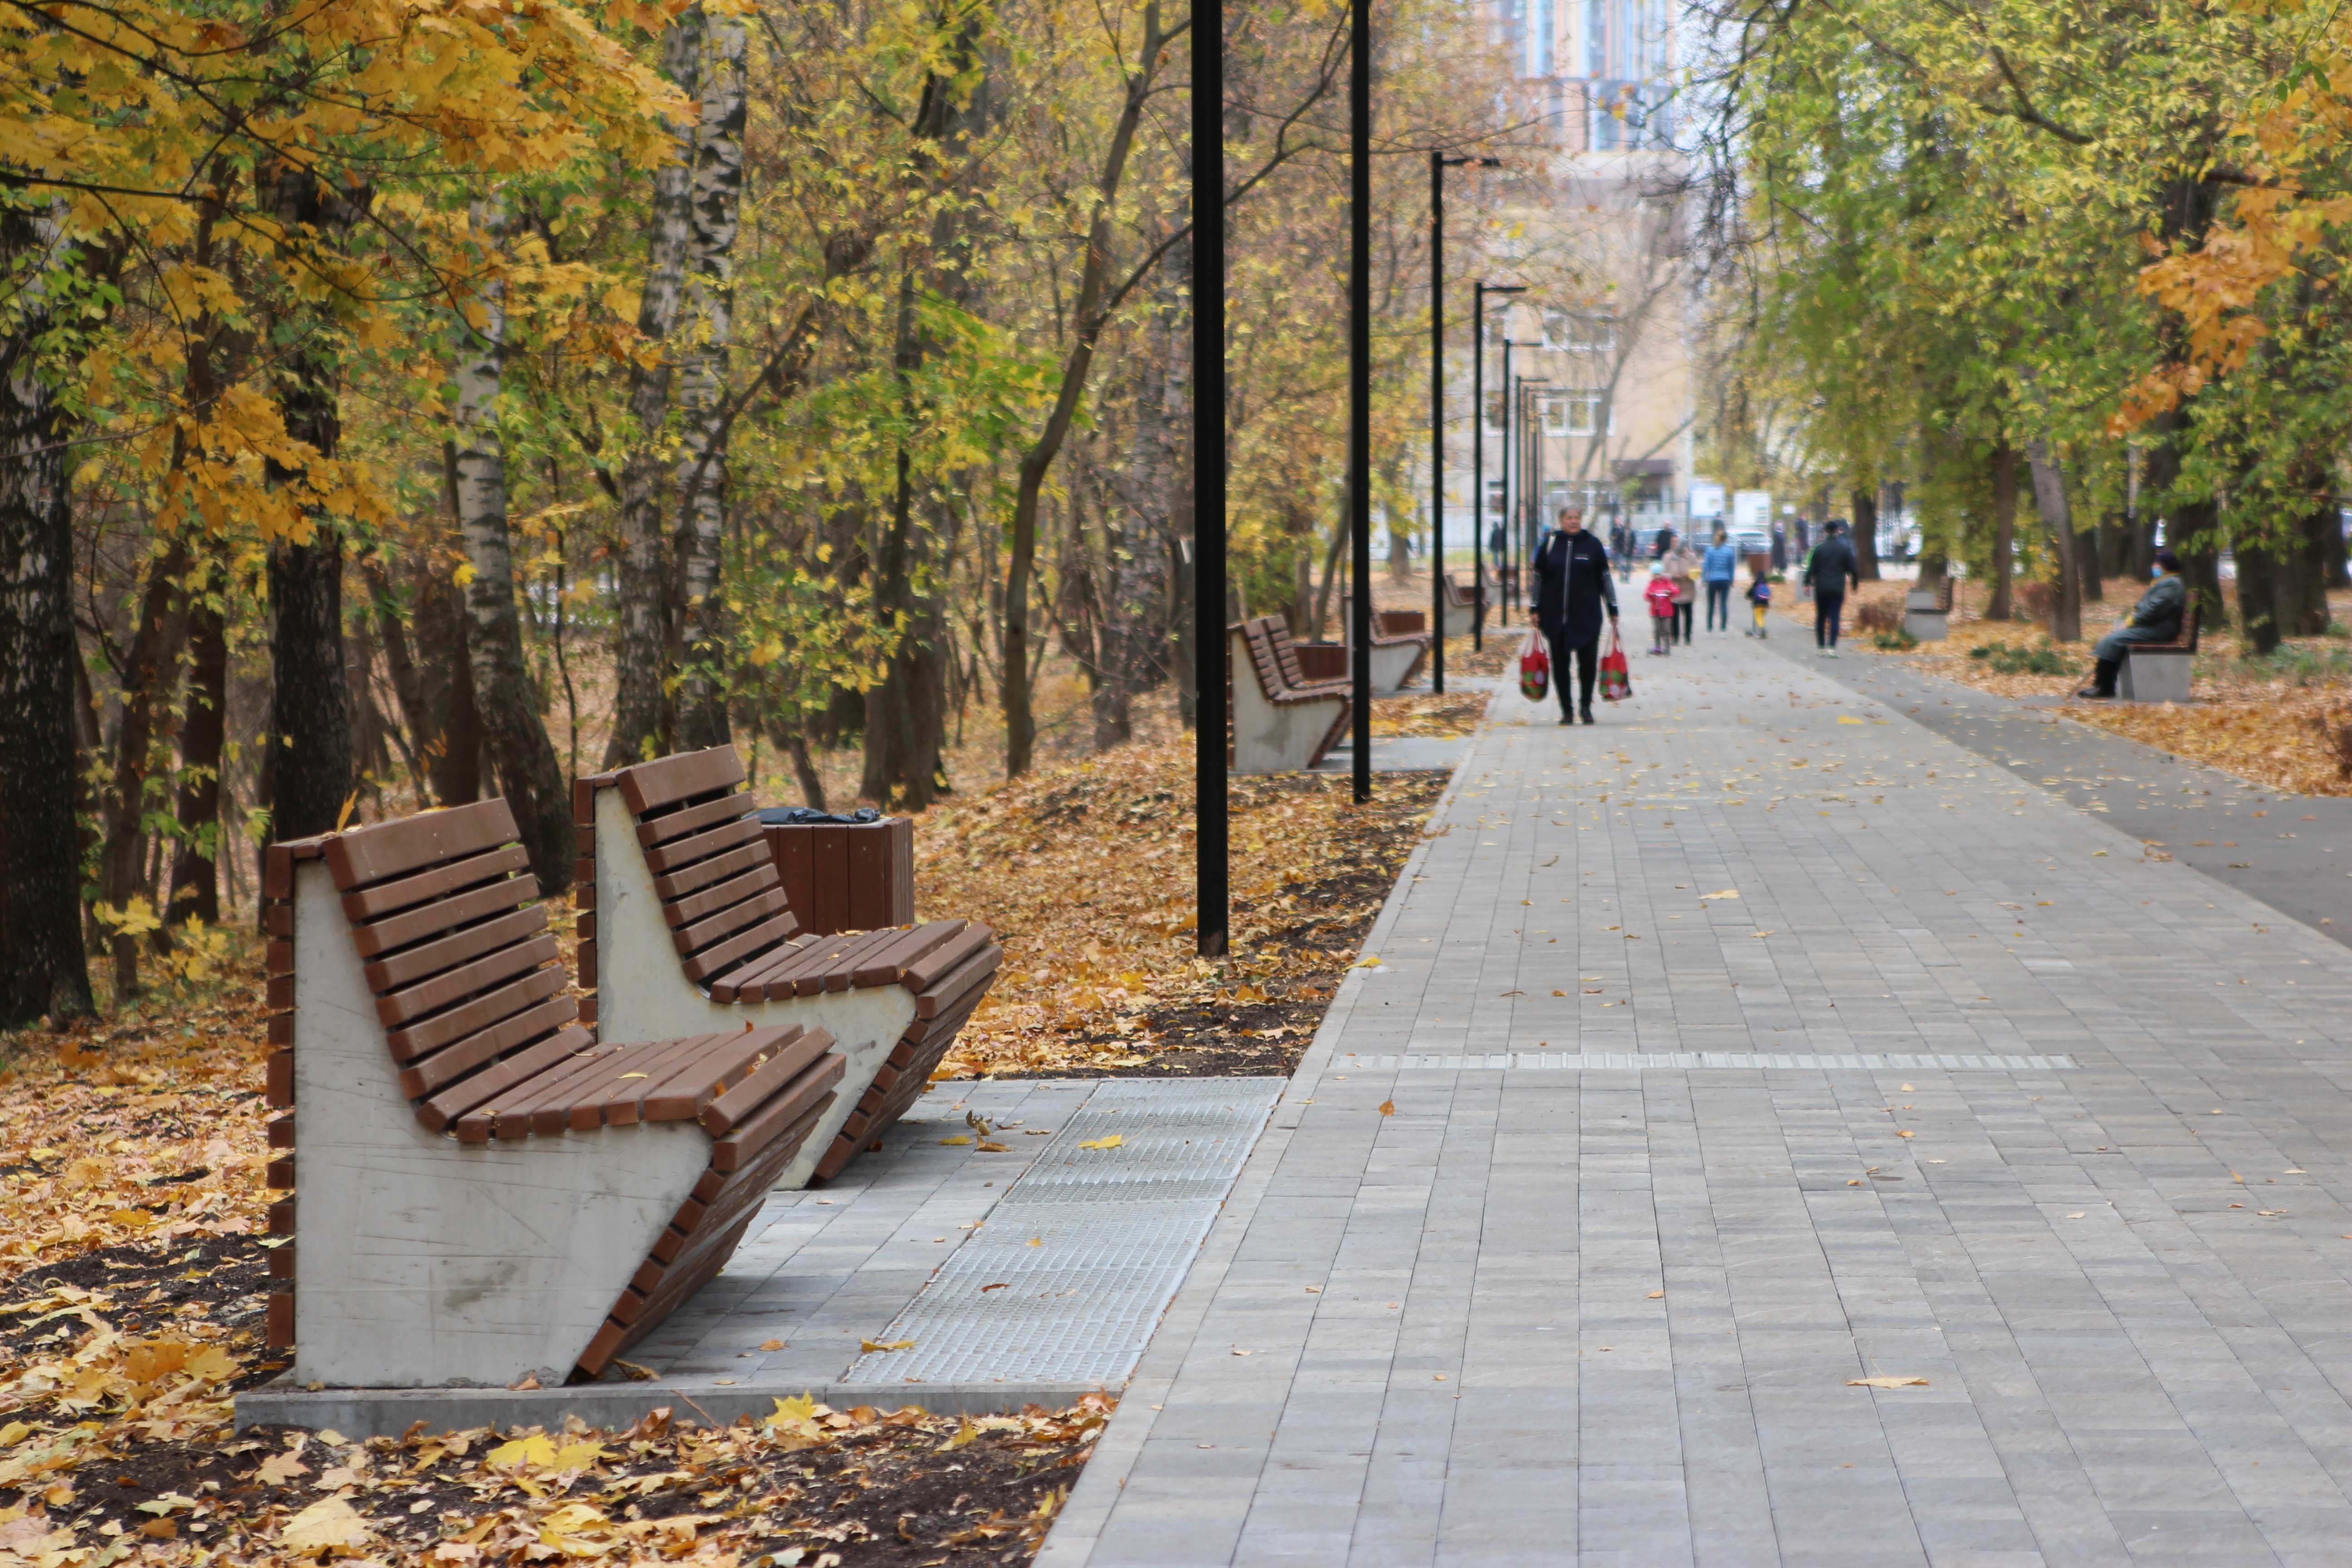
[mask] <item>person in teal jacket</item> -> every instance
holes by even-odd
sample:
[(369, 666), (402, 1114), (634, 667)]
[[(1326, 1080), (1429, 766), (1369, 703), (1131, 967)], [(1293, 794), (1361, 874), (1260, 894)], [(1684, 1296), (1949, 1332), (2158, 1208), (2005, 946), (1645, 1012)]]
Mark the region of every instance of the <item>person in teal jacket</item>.
[(2177, 556), (2169, 550), (2158, 550), (2153, 559), (2159, 574), (2127, 618), (2095, 645), (2093, 682), (2074, 694), (2080, 699), (2095, 700), (2114, 698), (2117, 676), (2131, 644), (2170, 643), (2179, 638), (2189, 599)]

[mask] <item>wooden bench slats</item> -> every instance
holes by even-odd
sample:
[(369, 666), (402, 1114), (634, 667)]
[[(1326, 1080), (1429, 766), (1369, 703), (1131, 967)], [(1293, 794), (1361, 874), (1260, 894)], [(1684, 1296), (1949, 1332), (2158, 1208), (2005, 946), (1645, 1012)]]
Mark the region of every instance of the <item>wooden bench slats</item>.
[(646, 865), (656, 876), (665, 875), (681, 868), (761, 839), (759, 825), (751, 818), (739, 816), (710, 829), (677, 841), (644, 850)]
[(713, 1145), (712, 1167), (721, 1171), (732, 1171), (772, 1140), (789, 1130), (818, 1100), (828, 1098), (843, 1076), (846, 1060), (836, 1051), (827, 1053), (782, 1093), (776, 1094)]
[(445, 972), (412, 986), (376, 997), (378, 1020), (388, 1026), (411, 1021), (436, 1009), (467, 999), (501, 981), (558, 958), (556, 939), (546, 934)]
[(904, 984), (919, 994), (933, 988), (940, 979), (961, 965), (992, 942), (992, 930), (979, 922), (971, 922), (954, 937), (905, 966)]
[(740, 848), (655, 878), (654, 884), (656, 896), (667, 900), (687, 894), (725, 879), (765, 866), (772, 876), (774, 866), (764, 843), (755, 840)]
[(528, 1137), (536, 1128), (536, 1116), (544, 1111), (551, 1121), (544, 1131), (552, 1134), (569, 1126), (575, 1089), (601, 1077), (600, 1069), (604, 1060), (617, 1052), (618, 1047), (597, 1046), (582, 1051), (567, 1060), (552, 1066), (459, 1121), (459, 1138), (467, 1142), (469, 1123), (486, 1116), (491, 1121), (490, 1136), (503, 1141)]
[(937, 1039), (952, 1036), (985, 995), (985, 987), (972, 987), (940, 1005), (929, 1017), (919, 1017), (909, 1025), (905, 1037), (920, 1047)]
[[(528, 870), (528, 853), (518, 845), (484, 854), (452, 861), (421, 873), (345, 893), (341, 901), (345, 917), (355, 922), (368, 921), (478, 883)], [(524, 896), (536, 897), (536, 888), (526, 881)]]
[(773, 916), (735, 936), (685, 959), (682, 966), (688, 979), (698, 983), (719, 973), (742, 960), (792, 936), (799, 928), (787, 911)]
[(902, 978), (908, 964), (916, 963), (962, 933), (970, 923), (959, 919), (923, 923), (900, 932), (897, 940), (875, 952), (861, 957), (851, 979), (853, 989), (894, 983)]
[(462, 1117), (538, 1073), (595, 1044), (585, 1030), (574, 1026), (502, 1060), (418, 1103), (418, 1120), (431, 1131), (439, 1132)]
[(672, 1067), (644, 1097), (642, 1115), (646, 1121), (694, 1120), (732, 1083), (740, 1082), (761, 1058), (772, 1055), (788, 1037), (800, 1033), (797, 1026), (740, 1031), (697, 1055), (691, 1061)]
[(671, 934), (677, 952), (683, 958), (754, 923), (786, 910), (786, 900), (781, 888), (772, 887), (745, 900)]
[(479, 956), (532, 938), (549, 928), (546, 909), (535, 904), (364, 965), (363, 973), (370, 990), (380, 994), (394, 991)]
[(430, 1093), (495, 1058), (573, 1022), (579, 1014), (576, 1001), (570, 997), (557, 997), (504, 1019), (404, 1068), (399, 1078), (404, 1092), (412, 1100)]
[[(729, 975), (720, 983), (730, 990), (730, 998), (754, 1002), (766, 995), (765, 982), (816, 963), (816, 955), (829, 950), (828, 945), (842, 939), (833, 936), (797, 936), (786, 945), (749, 963)], [(792, 994), (788, 984), (778, 995)]]
[(730, 820), (744, 818), (757, 809), (751, 795), (739, 792), (695, 805), (679, 808), (639, 821), (635, 830), (640, 847), (650, 848)]
[(582, 1095), (579, 1104), (595, 1108), (604, 1126), (632, 1126), (642, 1120), (642, 1104), (646, 1096), (674, 1065), (687, 1059), (719, 1037), (702, 1035), (667, 1040), (638, 1043), (624, 1047), (624, 1054), (605, 1064), (601, 1083)]
[(387, 1041), (395, 1060), (403, 1062), (459, 1042), (478, 1031), (484, 1030), (561, 991), (566, 981), (561, 968), (535, 970), (519, 981), (499, 988), (426, 1020), (387, 1034)]
[(663, 806), (720, 790), (730, 790), (745, 782), (747, 773), (732, 744), (635, 763), (618, 771), (617, 784), (631, 812), (641, 817)]
[(353, 924), (352, 936), (362, 958), (370, 959), (537, 900), (536, 882), (527, 878), (502, 878), (370, 924)]
[[(797, 994), (813, 994), (821, 991), (848, 989), (845, 963), (873, 942), (873, 933), (852, 933), (809, 939), (796, 945), (790, 955), (771, 955), (776, 962), (763, 962), (757, 970), (748, 967), (739, 975), (730, 976), (739, 999), (782, 998)], [(842, 980), (837, 985), (826, 983), (837, 973)]]
[(803, 1031), (794, 1028), (788, 1038), (777, 1042), (768, 1060), (700, 1109), (697, 1120), (716, 1137), (728, 1134), (769, 1097), (785, 1086), (835, 1043), (825, 1030)]
[(669, 1227), (678, 1238), (662, 1237), (668, 1258), (649, 1255), (649, 1259), (674, 1268), (691, 1266), (702, 1243), (755, 1213), (776, 1177), (805, 1142), (817, 1113), (835, 1098), (829, 1093), (810, 1103), (801, 1117), (732, 1172), (706, 1171), (706, 1180), (673, 1217)]
[(338, 889), (346, 891), (516, 841), (520, 837), (510, 810), (502, 796), (480, 802), (338, 833), (327, 838), (325, 856)]
[(689, 895), (665, 902), (663, 911), (666, 921), (673, 928), (685, 927), (715, 911), (730, 907), (772, 887), (782, 891), (774, 878), (755, 868)]
[(917, 995), (917, 1016), (919, 1020), (935, 1017), (950, 1009), (974, 986), (985, 984), (992, 976), (1002, 959), (1002, 947), (992, 944), (978, 952), (963, 964)]

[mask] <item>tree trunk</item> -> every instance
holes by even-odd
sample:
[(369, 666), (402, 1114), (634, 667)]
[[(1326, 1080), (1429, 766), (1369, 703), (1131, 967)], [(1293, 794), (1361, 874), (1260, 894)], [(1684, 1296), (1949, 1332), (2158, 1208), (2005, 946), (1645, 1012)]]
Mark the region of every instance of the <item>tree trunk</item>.
[[(93, 1010), (83, 938), (75, 793), (81, 771), (75, 733), (75, 675), (81, 662), (72, 624), (73, 552), (66, 446), (73, 420), (38, 374), (37, 342), (53, 324), (36, 289), (19, 293), (16, 330), (0, 340), (0, 1029), (89, 1015)], [(47, 216), (13, 208), (0, 212), (0, 253), (15, 276), (37, 276), (54, 258), (58, 230)]]
[[(342, 535), (333, 521), (313, 509), (308, 519), (309, 537), (274, 539), (268, 544), (268, 578), (272, 626), (273, 697), (268, 746), (273, 755), (270, 837), (277, 842), (333, 831), (352, 794), (352, 710), (341, 632)], [(289, 437), (308, 444), (321, 460), (333, 460), (340, 449), (340, 418), (334, 364), (316, 321), (297, 321), (274, 377), (281, 416)], [(370, 198), (367, 193), (337, 191), (311, 170), (284, 164), (273, 173), (276, 217), (291, 236), (308, 231), (331, 245), (348, 234)], [(274, 487), (292, 484), (298, 472), (269, 459), (264, 475)]]
[(2294, 548), (2283, 556), (2289, 568), (2282, 584), (2282, 621), (2285, 635), (2293, 637), (2324, 636), (2331, 618), (2326, 595), (2329, 585), (2330, 544), (2339, 563), (2342, 556), (2341, 522), (2325, 467), (2315, 475), (2317, 484), (2297, 521)]
[(677, 389), (683, 427), (677, 472), (679, 510), (677, 547), (682, 558), (681, 681), (676, 699), (677, 742), (681, 749), (703, 749), (730, 741), (723, 647), (724, 605), (720, 584), (728, 477), (725, 416), (733, 317), (733, 250), (738, 235), (747, 106), (748, 30), (741, 16), (706, 14), (698, 76), (700, 112), (695, 128), (688, 203), (689, 229), (685, 310), (687, 347), (680, 355)]
[[(679, 315), (692, 234), (689, 197), (697, 156), (697, 126), (688, 121), (674, 129), (678, 156), (655, 171), (648, 260), (636, 328), (651, 353), (651, 363), (633, 362), (629, 379), (630, 448), (621, 477), (621, 548), (616, 563), (615, 689), (613, 728), (602, 763), (606, 770), (663, 753), (674, 735), (667, 685), (672, 579), (667, 557), (658, 441), (669, 407), (673, 370), (667, 341)], [(664, 37), (663, 69), (676, 84), (698, 100), (707, 12), (698, 4), (677, 16)]]
[(885, 679), (866, 694), (861, 797), (916, 813), (929, 807), (947, 787), (942, 750), (949, 680), (944, 615), (935, 595), (913, 592), (917, 535), (923, 535), (927, 552), (953, 543), (930, 539), (931, 531), (914, 520), (906, 452), (898, 454), (898, 479), (890, 518), (877, 563), (877, 610), (901, 616), (901, 634), (886, 667)]
[[(466, 589), (467, 647), (481, 731), (543, 897), (556, 897), (572, 888), (574, 858), (572, 802), (545, 728), (524, 658), (508, 518), (503, 443), (496, 406), (501, 387), (505, 330), (502, 282), (491, 282), (478, 297), (483, 324), (463, 326), (453, 376), (457, 394), (456, 429), (458, 516), (474, 575)], [(495, 247), (504, 221), (493, 203), (477, 204), (473, 221), (486, 246)]]
[(2106, 531), (2095, 519), (2089, 528), (2078, 531), (2074, 535), (2073, 554), (2081, 580), (2081, 598), (2084, 603), (2103, 603), (2105, 598), (2102, 571), (2102, 556)]
[[(482, 738), (468, 649), (464, 595), (448, 571), (420, 558), (410, 578), (413, 644), (418, 706), (406, 716), (436, 802), (444, 807), (472, 803), (481, 798)], [(450, 515), (454, 523), (457, 512), (455, 445), (446, 444)]]
[(1011, 548), (1005, 584), (1003, 699), (1006, 730), (1007, 778), (1021, 777), (1032, 765), (1035, 737), (1030, 665), (1029, 601), (1035, 552), (1038, 513), (1045, 482), (1078, 413), (1103, 327), (1110, 262), (1111, 218), (1140, 118), (1169, 54), (1161, 27), (1159, 0), (1145, 0), (1142, 45), (1128, 68), (1123, 102), (1108, 147), (1089, 226), (1078, 292), (1072, 316), (1075, 341), (1065, 359), (1055, 400), (1038, 438), (1021, 458), (1011, 523)]
[(2004, 439), (1994, 445), (1992, 479), (1995, 534), (1990, 569), (1992, 580), (1985, 619), (2005, 621), (2013, 618), (2014, 530), (2017, 503), (2018, 451)]
[(2060, 573), (2053, 605), (2051, 636), (2058, 642), (2074, 642), (2081, 637), (2081, 577), (2074, 559), (2075, 541), (2063, 469), (2053, 455), (2046, 437), (2037, 435), (2029, 442), (2028, 456), (2038, 513), (2044, 526)]
[(215, 925), (221, 918), (217, 860), (229, 832), (221, 820), (221, 768), (225, 753), (228, 661), (223, 599), (227, 592), (225, 563), (215, 562), (204, 583), (192, 593), (187, 616), (188, 682), (187, 710), (181, 734), (181, 778), (175, 813), (180, 828), (164, 912), (168, 925), (194, 920)]
[(1854, 487), (1851, 493), (1853, 514), (1852, 541), (1855, 553), (1858, 579), (1864, 583), (1881, 580), (1877, 549), (1879, 516), (1878, 493), (1874, 485)]
[(2239, 617), (2242, 635), (2251, 651), (2257, 656), (2268, 655), (2279, 647), (2283, 633), (2279, 589), (2283, 571), (2277, 551), (2249, 530), (2233, 539)]
[[(121, 713), (116, 730), (100, 879), (100, 902), (126, 914), (143, 890), (150, 761), (179, 675), (181, 643), (186, 626), (184, 584), (192, 564), (183, 538), (175, 535), (148, 565), (148, 578), (122, 670)], [(142, 944), (138, 935), (118, 932), (110, 940), (117, 1001), (139, 994), (138, 958)]]

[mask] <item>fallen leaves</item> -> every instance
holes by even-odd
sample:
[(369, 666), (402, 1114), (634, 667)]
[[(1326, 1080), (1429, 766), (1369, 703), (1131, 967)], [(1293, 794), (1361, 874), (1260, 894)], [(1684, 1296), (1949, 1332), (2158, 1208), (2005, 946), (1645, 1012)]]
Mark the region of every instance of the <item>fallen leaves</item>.
[(1738, 900), (1742, 896), (1737, 889), (1727, 889), (1700, 895), (1701, 901), (1717, 900)]
[(278, 1536), (278, 1544), (295, 1552), (320, 1552), (333, 1548), (361, 1548), (370, 1540), (373, 1532), (367, 1521), (341, 1496), (330, 1496), (304, 1509), (289, 1521)]
[(1393, 1099), (1382, 1101), (1378, 1108), (1379, 1114), (1384, 1117), (1391, 1116), (1395, 1113), (1396, 1108)]
[(1930, 1386), (1929, 1380), (1924, 1377), (1907, 1376), (1877, 1376), (1865, 1378), (1848, 1380), (1845, 1385), (1889, 1389), (1909, 1386)]
[(911, 1339), (888, 1342), (881, 1342), (861, 1339), (860, 1344), (861, 1353), (893, 1352), (915, 1348), (917, 1342)]
[(1083, 1150), (1108, 1150), (1121, 1146), (1124, 1141), (1122, 1135), (1115, 1133), (1093, 1140), (1082, 1141), (1076, 1146)]

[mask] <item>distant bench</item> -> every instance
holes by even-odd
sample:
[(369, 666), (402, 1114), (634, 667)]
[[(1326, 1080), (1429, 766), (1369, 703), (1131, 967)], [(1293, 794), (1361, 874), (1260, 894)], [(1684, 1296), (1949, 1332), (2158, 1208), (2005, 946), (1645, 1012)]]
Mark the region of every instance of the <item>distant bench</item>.
[[(1433, 640), (1425, 629), (1427, 617), (1419, 611), (1374, 611), (1374, 636), (1371, 645), (1371, 688), (1373, 696), (1392, 695), (1414, 679), (1428, 658)], [(1311, 683), (1348, 682), (1352, 680), (1348, 644), (1291, 642), (1302, 675)], [(1276, 636), (1288, 639), (1286, 626)]]
[(2160, 643), (2136, 643), (2126, 645), (2126, 657), (2117, 683), (2117, 695), (2128, 701), (2188, 703), (2193, 700), (2191, 672), (2199, 640), (2199, 607), (2193, 597), (2184, 609), (2181, 629), (2171, 641)]
[(1473, 630), (1476, 614), (1483, 596), (1478, 591), (1462, 586), (1449, 572), (1444, 577), (1444, 635), (1450, 637), (1469, 635)]
[(271, 1210), (269, 1230), (291, 1242), (270, 1254), (269, 1342), (297, 1347), (294, 1379), (345, 1386), (501, 1385), (593, 1378), (716, 1274), (732, 1254), (765, 1195), (835, 1107), (845, 1064), (828, 1032), (797, 1024), (600, 1044), (584, 1029), (507, 803), (499, 799), (272, 847), (266, 860), (268, 998), (273, 1008), (267, 1100), (288, 1112), (269, 1122)]
[(776, 1184), (792, 1188), (831, 1176), (908, 1109), (992, 984), (1003, 954), (988, 926), (961, 919), (828, 936), (803, 933), (757, 819), (741, 760), (731, 745), (647, 762), (576, 781), (574, 803), (581, 856), (575, 895), (580, 919), (582, 985), (595, 992), (585, 1012), (603, 1037), (623, 1039), (791, 1023), (830, 1033), (845, 1062), (841, 1101), (827, 1111), (803, 1153), (779, 1174)]
[(1305, 676), (1285, 623), (1279, 616), (1262, 616), (1228, 626), (1231, 731), (1230, 766), (1238, 773), (1305, 771), (1318, 763), (1347, 730), (1352, 711), (1351, 691), (1347, 682), (1311, 681)]
[(1949, 615), (1953, 603), (1955, 579), (1947, 574), (1932, 587), (1914, 586), (1906, 591), (1904, 629), (1910, 637), (1922, 643), (1947, 640)]

